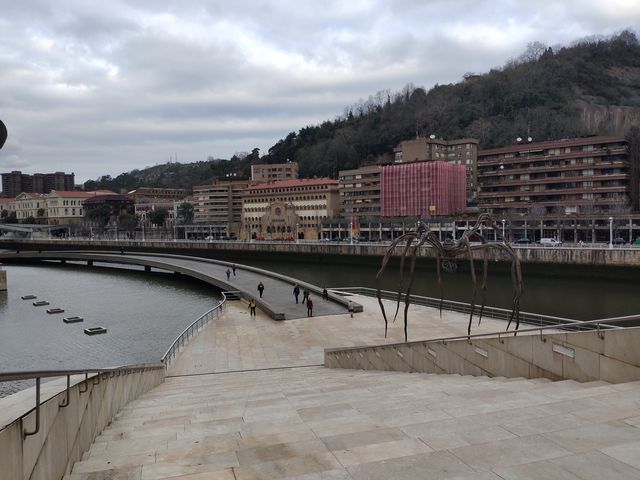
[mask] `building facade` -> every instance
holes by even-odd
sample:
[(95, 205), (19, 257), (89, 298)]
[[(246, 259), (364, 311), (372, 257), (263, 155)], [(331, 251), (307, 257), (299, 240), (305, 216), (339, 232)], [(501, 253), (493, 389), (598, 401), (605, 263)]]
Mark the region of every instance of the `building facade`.
[(439, 139), (432, 135), (428, 137), (417, 137), (416, 139), (403, 141), (394, 149), (396, 163), (435, 161), (441, 161), (464, 166), (466, 174), (466, 189), (468, 202), (475, 200), (477, 193), (477, 170), (478, 140), (470, 138), (451, 140)]
[(75, 177), (73, 173), (69, 174), (62, 172), (58, 172), (45, 174), (37, 173), (33, 175), (23, 174), (19, 171), (11, 171), (13, 172), (1, 174), (2, 180), (3, 197), (17, 197), (21, 192), (30, 193), (49, 193), (54, 190), (57, 191), (73, 191), (75, 188)]
[(251, 165), (251, 180), (255, 182), (265, 182), (281, 180), (296, 179), (298, 178), (298, 164), (295, 162), (286, 162), (288, 163), (270, 164), (261, 164)]
[(46, 223), (46, 197), (44, 194), (36, 193), (29, 193), (23, 192), (18, 195), (15, 200), (15, 205), (16, 217), (19, 222), (23, 222), (27, 219), (33, 218), (38, 223)]
[(54, 191), (45, 196), (47, 223), (51, 225), (58, 225), (76, 223), (81, 223), (84, 219), (84, 201), (88, 198), (92, 197), (93, 193), (76, 191), (69, 192), (65, 191)]
[(241, 237), (245, 239), (258, 238), (287, 239), (292, 240), (296, 238), (307, 239), (319, 239), (322, 221), (338, 215), (339, 209), (339, 200), (338, 181), (327, 178), (287, 180), (257, 184), (248, 186), (243, 196), (242, 220), (243, 224)]
[(524, 215), (575, 214), (591, 215), (629, 212), (633, 201), (631, 186), (638, 183), (637, 173), (632, 176), (625, 137), (601, 136), (532, 143), (525, 143), (507, 147), (479, 151), (478, 157), (479, 206), (482, 210), (504, 216)]
[(355, 219), (359, 221), (364, 218), (375, 218), (379, 217), (381, 213), (380, 202), (380, 179), (381, 165), (366, 165), (357, 169), (341, 171), (339, 173), (340, 213), (344, 218)]
[(193, 186), (194, 223), (199, 224), (206, 224), (211, 226), (213, 237), (237, 237), (242, 227), (243, 203), (243, 195), (250, 182), (246, 180), (216, 180), (211, 185)]
[(128, 193), (128, 194), (134, 201), (134, 203), (149, 203), (150, 200), (159, 200), (159, 199), (171, 201), (180, 200), (184, 199), (187, 195), (184, 189), (161, 188), (149, 187), (140, 187)]
[(466, 171), (464, 165), (447, 163), (442, 161), (418, 162), (381, 166), (381, 216), (386, 217), (431, 217), (444, 216), (456, 213), (463, 213), (466, 209)]

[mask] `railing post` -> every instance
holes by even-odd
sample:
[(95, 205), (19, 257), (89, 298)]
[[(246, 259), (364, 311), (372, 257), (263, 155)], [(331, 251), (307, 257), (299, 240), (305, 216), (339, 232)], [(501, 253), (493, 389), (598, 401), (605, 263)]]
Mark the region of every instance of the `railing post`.
[(66, 396), (65, 401), (61, 404), (59, 404), (59, 407), (63, 408), (68, 406), (69, 405), (70, 395), (70, 375), (66, 375), (66, 384), (67, 382), (66, 391)]
[(29, 433), (26, 429), (23, 431), (23, 441), (28, 436), (37, 434), (39, 432), (40, 422), (40, 394), (41, 378), (37, 376), (36, 381), (36, 410), (35, 429)]
[(88, 388), (88, 374), (89, 373), (85, 372), (85, 380), (83, 381), (85, 385), (85, 389), (83, 390), (81, 386), (79, 386), (78, 390), (80, 394), (87, 392)]

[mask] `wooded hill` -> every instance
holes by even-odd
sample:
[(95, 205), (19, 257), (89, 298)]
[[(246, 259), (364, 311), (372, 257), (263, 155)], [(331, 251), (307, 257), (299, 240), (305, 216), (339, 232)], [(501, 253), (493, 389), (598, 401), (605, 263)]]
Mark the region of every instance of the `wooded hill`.
[[(569, 47), (551, 48), (537, 42), (529, 45), (525, 54), (483, 75), (467, 74), (461, 83), (435, 86), (429, 91), (409, 85), (399, 92), (382, 91), (345, 109), (344, 114), (332, 121), (326, 121), (316, 126), (307, 126), (279, 141), (261, 158), (257, 149), (243, 159), (235, 157), (228, 161), (198, 162), (194, 164), (167, 164), (128, 173), (107, 181), (94, 182), (93, 186), (117, 189), (144, 186), (188, 187), (233, 172), (239, 177), (247, 177), (251, 162), (278, 163), (290, 160), (299, 162), (301, 177), (326, 176), (336, 178), (340, 170), (355, 168), (365, 163), (391, 161), (394, 147), (403, 140), (431, 134), (447, 139), (469, 137), (478, 138), (481, 149), (512, 144), (515, 138), (530, 136), (536, 141), (599, 134), (625, 134), (631, 126), (640, 125), (640, 44), (634, 32), (624, 31), (612, 37), (584, 39)], [(145, 173), (150, 170), (155, 174), (150, 176)]]

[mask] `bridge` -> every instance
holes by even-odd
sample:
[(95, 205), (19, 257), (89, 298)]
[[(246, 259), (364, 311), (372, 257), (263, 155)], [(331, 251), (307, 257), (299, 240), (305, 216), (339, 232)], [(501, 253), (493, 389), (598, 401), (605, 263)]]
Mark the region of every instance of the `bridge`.
[[(177, 253), (189, 256), (224, 258), (234, 259), (239, 257), (261, 259), (269, 258), (275, 260), (294, 261), (298, 259), (311, 262), (360, 263), (379, 262), (389, 248), (389, 243), (363, 243), (304, 241), (299, 243), (287, 242), (205, 241), (173, 240), (94, 240), (77, 238), (63, 239), (49, 239), (45, 238), (19, 239), (0, 239), (0, 248), (23, 250), (96, 250), (119, 251), (123, 249), (128, 252), (149, 253)], [(559, 246), (521, 245), (514, 245), (514, 249), (523, 264), (534, 266), (560, 265), (622, 267), (640, 267), (640, 247), (628, 245), (616, 246), (610, 249), (608, 244), (597, 244), (585, 243)], [(418, 262), (433, 262), (436, 253), (429, 247), (422, 247), (418, 253)], [(494, 250), (488, 253), (490, 261), (504, 261), (502, 254)], [(477, 258), (480, 259), (480, 253), (476, 252)], [(397, 253), (402, 251), (398, 246)]]
[[(58, 261), (62, 263), (75, 262), (90, 265), (99, 263), (142, 266), (147, 272), (153, 268), (185, 275), (198, 279), (211, 285), (222, 291), (238, 292), (239, 296), (246, 300), (255, 299), (258, 308), (276, 320), (286, 320), (307, 317), (307, 309), (305, 305), (295, 303), (293, 293), (294, 284), (299, 284), (301, 291), (305, 288), (310, 291), (314, 306), (312, 315), (321, 316), (343, 314), (347, 311), (349, 300), (333, 293), (329, 293), (329, 300), (322, 300), (322, 287), (262, 269), (234, 263), (203, 258), (180, 255), (145, 253), (122, 253), (91, 251), (20, 251), (0, 253), (0, 263)], [(256, 287), (262, 282), (264, 286), (264, 292), (261, 299)], [(226, 270), (233, 271), (233, 264), (237, 270), (227, 279)], [(363, 307), (356, 303), (354, 311), (361, 312)]]

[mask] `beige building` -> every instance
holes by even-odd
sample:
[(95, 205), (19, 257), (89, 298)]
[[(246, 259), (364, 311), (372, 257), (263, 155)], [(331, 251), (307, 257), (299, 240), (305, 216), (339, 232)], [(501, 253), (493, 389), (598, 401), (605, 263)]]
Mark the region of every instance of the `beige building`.
[(341, 216), (348, 219), (355, 217), (360, 220), (366, 217), (373, 218), (379, 217), (381, 213), (380, 200), (380, 177), (381, 169), (380, 165), (368, 165), (352, 170), (339, 171), (339, 182), (340, 208)]
[(298, 164), (295, 162), (286, 162), (288, 163), (270, 164), (261, 164), (251, 165), (251, 179), (255, 182), (265, 182), (281, 180), (294, 179), (298, 179)]
[(327, 178), (286, 180), (248, 186), (243, 196), (243, 204), (242, 213), (243, 227), (241, 236), (245, 239), (252, 238), (293, 239), (297, 237), (303, 239), (319, 239), (322, 221), (338, 215), (339, 207), (339, 200), (338, 181)]
[(37, 193), (30, 193), (22, 192), (16, 198), (16, 217), (19, 222), (22, 222), (26, 219), (32, 217), (39, 223), (46, 223), (46, 195)]
[(47, 223), (51, 225), (55, 225), (75, 223), (81, 223), (84, 219), (84, 209), (83, 204), (86, 199), (95, 195), (93, 193), (78, 191), (53, 191), (45, 197), (46, 209)]
[(150, 199), (157, 200), (161, 199), (171, 201), (184, 199), (186, 196), (186, 191), (182, 189), (162, 188), (148, 187), (140, 187), (128, 193), (128, 195), (132, 197), (135, 203), (149, 203)]
[(432, 135), (401, 142), (394, 150), (396, 163), (402, 163), (440, 160), (449, 163), (465, 165), (466, 173), (466, 189), (468, 202), (476, 198), (477, 194), (477, 170), (478, 140), (470, 138), (451, 140), (439, 139)]
[(242, 196), (250, 181), (244, 180), (235, 181), (231, 180), (216, 180), (212, 185), (193, 186), (194, 222), (198, 224), (206, 224), (214, 226), (217, 232), (225, 236), (232, 235), (237, 236), (240, 232), (242, 221)]
[(6, 211), (8, 213), (3, 214), (3, 218), (6, 216), (10, 215), (12, 213), (16, 212), (16, 199), (14, 198), (0, 198), (0, 212), (2, 212)]

